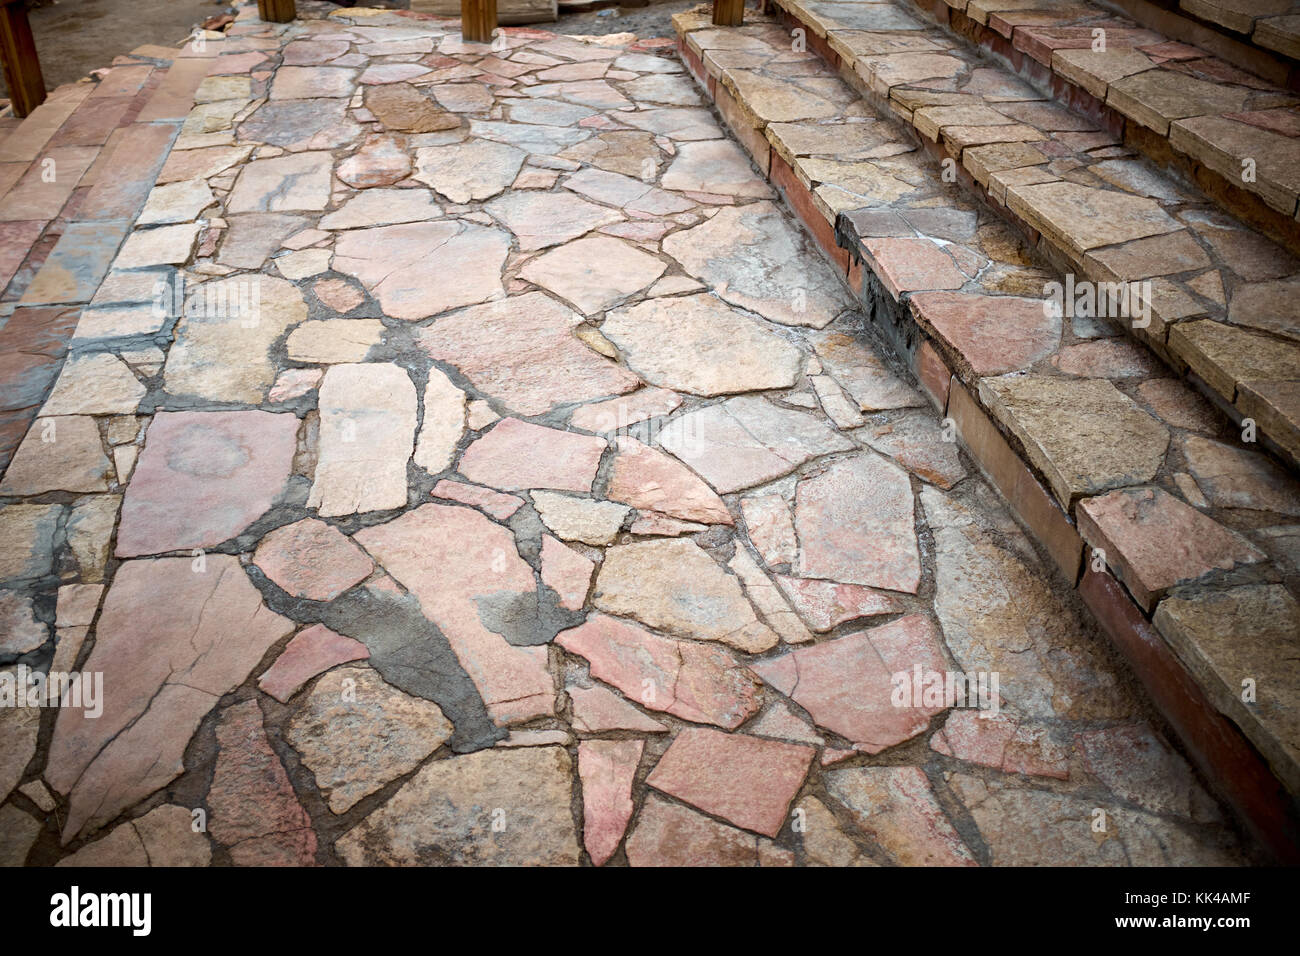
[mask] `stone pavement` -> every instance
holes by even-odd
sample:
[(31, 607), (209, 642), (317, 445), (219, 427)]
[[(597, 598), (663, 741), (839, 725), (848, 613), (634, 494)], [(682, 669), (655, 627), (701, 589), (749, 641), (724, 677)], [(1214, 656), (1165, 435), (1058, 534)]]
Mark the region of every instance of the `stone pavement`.
[[(0, 707), (0, 863), (175, 864), (1201, 865), (1250, 860), (1230, 820), (1170, 742), (1086, 613), (883, 347), (831, 266), (705, 105), (667, 41), (572, 38), (513, 28), (492, 48), (460, 42), (456, 24), (353, 8), (279, 27), (260, 24), (247, 8), (225, 39), (208, 43), (212, 62), (153, 187), (91, 299), (76, 305), (72, 349), (0, 483), (0, 567), (4, 676), (32, 669), (102, 675), (102, 710)], [(1001, 710), (990, 719), (935, 690), (964, 676), (992, 693)]]

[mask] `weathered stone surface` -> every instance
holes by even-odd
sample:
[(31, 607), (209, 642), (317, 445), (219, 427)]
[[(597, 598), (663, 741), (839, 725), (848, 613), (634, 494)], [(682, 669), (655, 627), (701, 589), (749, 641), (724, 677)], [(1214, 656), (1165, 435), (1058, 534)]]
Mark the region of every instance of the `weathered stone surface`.
[(909, 471), (926, 481), (948, 490), (965, 477), (966, 472), (960, 460), (955, 436), (945, 437), (945, 431), (928, 413), (914, 413), (893, 420), (887, 425), (865, 427), (855, 434), (878, 452), (890, 456)]
[(1009, 376), (983, 379), (978, 390), (987, 407), (1023, 442), (1030, 461), (1046, 475), (1055, 497), (1067, 510), (1078, 497), (1150, 481), (1162, 463), (1169, 441), (1169, 431), (1107, 380), (1090, 379), (1080, 380)]
[(37, 495), (52, 491), (94, 492), (108, 490), (112, 468), (102, 446), (99, 431), (93, 418), (86, 416), (62, 416), (36, 419), (12, 459), (0, 485), (0, 495)]
[(214, 546), (238, 534), (273, 506), (283, 493), (290, 475), (299, 421), (294, 415), (249, 410), (225, 412), (159, 412), (150, 424), (145, 445), (124, 499), (116, 549), (119, 558)]
[(758, 397), (741, 396), (679, 416), (668, 423), (659, 434), (660, 445), (695, 470), (720, 493), (725, 494), (778, 478), (816, 456), (853, 449), (853, 444), (817, 417), (793, 410), (780, 408)]
[(724, 502), (696, 475), (675, 459), (628, 436), (620, 436), (617, 440), (617, 452), (614, 458), (606, 495), (610, 500), (625, 503), (641, 509), (660, 513), (689, 521), (711, 524), (733, 524), (732, 519)]
[(270, 99), (299, 99), (323, 97), (346, 97), (351, 95), (355, 87), (356, 70), (337, 67), (309, 66), (284, 66), (276, 72), (270, 91)]
[(831, 771), (825, 775), (828, 793), (848, 808), (860, 828), (901, 865), (950, 866), (974, 866), (975, 860), (939, 805), (923, 771), (915, 767), (871, 767)]
[[(336, 210), (323, 217), (320, 222), (320, 229), (350, 229), (359, 227), (416, 222), (439, 218), (443, 212), (428, 190), (420, 188), (371, 188), (353, 197)], [(361, 300), (352, 288), (339, 280), (323, 280), (312, 288), (320, 298), (337, 311), (346, 312), (359, 305)], [(337, 288), (339, 293), (351, 297), (334, 304), (321, 295), (322, 287), (326, 289)], [(353, 304), (341, 307), (348, 300)]]
[(318, 680), (300, 710), (293, 716), (286, 733), (286, 741), (300, 753), (333, 813), (342, 813), (398, 776), (407, 773), (450, 738), (453, 727), (436, 704), (407, 695), (386, 683), (368, 666), (352, 665), (334, 669)]
[(807, 333), (825, 369), (852, 397), (863, 411), (869, 411), (925, 405), (925, 399), (913, 388), (890, 372), (873, 350), (857, 337), (838, 331), (824, 331), (816, 333)]
[[(764, 202), (723, 209), (701, 225), (674, 233), (663, 241), (664, 251), (679, 261), (686, 271), (712, 286), (726, 301), (784, 325), (824, 327), (851, 304), (838, 279), (810, 246), (810, 242), (773, 203)], [(688, 188), (711, 189), (709, 185)]]
[(334, 632), (322, 625), (318, 624), (306, 628), (297, 634), (267, 671), (258, 678), (258, 687), (284, 704), (310, 679), (336, 665), (365, 659), (370, 655), (364, 644)]
[(361, 530), (354, 537), (400, 583), (418, 599), (425, 617), (438, 627), (479, 692), (490, 716), (501, 726), (554, 712), (555, 692), (544, 645), (550, 634), (539, 619), (534, 571), (518, 555), (512, 533), (470, 508), (428, 503), (385, 524)]
[(1262, 454), (1194, 436), (1184, 438), (1183, 449), (1188, 466), (1200, 489), (1213, 505), (1220, 507), (1270, 511), (1288, 515), (1300, 515), (1300, 501), (1294, 480), (1270, 459)]
[(137, 220), (138, 224), (149, 224), (190, 222), (198, 218), (199, 214), (216, 200), (206, 183), (199, 180), (191, 180), (163, 185), (155, 186)]
[(629, 864), (634, 867), (756, 866), (758, 862), (758, 838), (651, 794), (647, 797), (636, 826), (625, 844)]
[(584, 733), (597, 733), (614, 730), (627, 730), (654, 733), (665, 732), (668, 728), (661, 723), (643, 714), (612, 691), (602, 685), (597, 684), (588, 688), (572, 685), (565, 687), (572, 704), (572, 724), (575, 730)]
[(567, 610), (578, 611), (584, 606), (595, 567), (594, 561), (549, 535), (543, 535), (541, 551), (541, 582), (556, 592), (559, 605)]
[(126, 365), (111, 353), (91, 353), (71, 356), (65, 363), (55, 384), (41, 411), (44, 416), (122, 414), (133, 414), (147, 391)]
[[(346, 231), (336, 242), (333, 269), (356, 277), (377, 299), (387, 316), (412, 321), (427, 318), (448, 310), (502, 296), (500, 273), (510, 245), (507, 236), (500, 230), (458, 221), (417, 222)], [(440, 263), (439, 269), (428, 269), (431, 260)]]
[(703, 192), (733, 196), (765, 199), (771, 196), (771, 189), (764, 180), (753, 171), (748, 157), (734, 142), (724, 139), (684, 143), (678, 147), (677, 155), (663, 175), (662, 182), (665, 189), (692, 192)]
[(589, 660), (592, 677), (608, 682), (652, 710), (663, 711), (686, 720), (734, 729), (759, 710), (758, 681), (726, 649), (667, 638), (606, 615), (592, 615), (584, 625), (558, 634), (554, 642), (567, 651)]
[(876, 865), (842, 830), (831, 811), (816, 797), (808, 796), (799, 801), (796, 810), (802, 812), (805, 827), (799, 833), (803, 848), (806, 866), (859, 867)]
[(780, 494), (766, 493), (741, 498), (740, 506), (749, 538), (765, 562), (770, 566), (789, 564), (796, 560), (798, 544), (790, 508)]
[(253, 160), (243, 166), (235, 186), (226, 202), (226, 212), (233, 214), (253, 212), (287, 212), (323, 210), (329, 202), (332, 161), (330, 153), (321, 151), (301, 153), (266, 159)]
[(0, 654), (18, 656), (36, 649), (49, 639), (49, 627), (37, 619), (31, 596), (22, 592), (13, 590), (0, 590)]
[(630, 509), (625, 506), (607, 501), (598, 501), (536, 490), (532, 495), (533, 502), (544, 524), (559, 537), (566, 540), (576, 540), (594, 546), (610, 544), (618, 533)]
[(358, 151), (339, 164), (335, 174), (340, 180), (355, 188), (362, 189), (392, 185), (410, 174), (412, 167), (404, 136), (390, 134), (371, 134), (366, 137)]
[(523, 498), (493, 491), (482, 487), (448, 479), (443, 479), (434, 486), (431, 493), (433, 497), (456, 501), (476, 507), (501, 521), (509, 519), (524, 503)]
[(649, 285), (665, 271), (666, 267), (662, 261), (615, 238), (604, 236), (591, 236), (560, 246), (528, 262), (520, 272), (521, 277), (545, 288), (564, 298), (585, 314), (594, 314), (610, 308), (631, 294)]
[(319, 457), (307, 505), (325, 517), (399, 508), (407, 503), (407, 463), (412, 454), (416, 424), (416, 392), (406, 370), (394, 364), (342, 364), (329, 367), (319, 387)]
[(837, 461), (818, 474), (802, 478), (796, 492), (795, 524), (800, 546), (795, 572), (801, 576), (916, 593), (920, 578), (920, 561), (915, 529), (914, 510), (909, 478), (905, 471), (879, 457), (868, 453)]
[(438, 368), (430, 366), (423, 399), (423, 417), (414, 458), (416, 464), (433, 474), (443, 471), (450, 466), (457, 446), (465, 430), (465, 415), (466, 395)]
[(815, 753), (814, 748), (703, 728), (687, 728), (680, 732), (647, 779), (648, 785), (747, 829), (775, 838), (785, 822), (790, 805), (802, 784)]
[(593, 599), (595, 606), (611, 614), (630, 616), (654, 628), (698, 639), (719, 641), (752, 654), (762, 652), (777, 643), (777, 636), (758, 619), (736, 579), (725, 572), (703, 549), (690, 540), (675, 539), (637, 542), (608, 548), (596, 584)]
[(572, 330), (582, 322), (582, 317), (542, 293), (534, 292), (490, 304), (474, 306), (443, 317), (432, 326), (418, 331), (417, 340), (432, 358), (454, 364), (475, 387), (526, 415), (538, 415), (560, 405), (629, 391), (641, 384), (637, 376), (605, 359), (577, 339)]
[(364, 94), (364, 105), (387, 129), (411, 133), (425, 133), (458, 128), (461, 124), (460, 118), (441, 108), (416, 88), (403, 82), (368, 86)]
[(579, 847), (571, 813), (572, 769), (570, 756), (561, 748), (552, 746), (489, 750), (432, 762), (423, 768), (383, 806), (338, 840), (337, 850), (347, 865), (395, 865), (460, 864), (534, 866), (578, 865)]
[(231, 706), (221, 714), (216, 732), (219, 751), (207, 800), (211, 813), (209, 828), (214, 839), (226, 846), (235, 865), (314, 866), (317, 841), (310, 818), (298, 801), (285, 770), (266, 737), (262, 713), (256, 701), (250, 700)]
[[(41, 709), (35, 708), (7, 706), (0, 709), (0, 787), (0, 793), (7, 797), (17, 784), (35, 754), (40, 727)], [(17, 684), (17, 672), (10, 668), (0, 672)]]
[(1002, 696), (1028, 717), (1100, 718), (1125, 715), (1127, 706), (1118, 694), (1114, 673), (1103, 661), (1091, 635), (1081, 629), (1076, 615), (1052, 590), (1037, 567), (1026, 540), (1006, 514), (990, 501), (987, 514), (979, 514), (956, 500), (927, 487), (920, 498), (935, 541), (936, 589), (934, 607), (950, 650), (965, 673), (999, 672)]
[(600, 330), (619, 347), (629, 366), (652, 384), (706, 396), (793, 386), (801, 370), (801, 353), (795, 345), (712, 296), (703, 294), (665, 299), (652, 299), (608, 315)]
[(1200, 822), (1213, 822), (1223, 819), (1213, 800), (1199, 783), (1190, 765), (1144, 723), (1088, 731), (1078, 735), (1077, 739), (1086, 770), (1100, 780), (1120, 799), (1156, 813), (1170, 814)]
[(202, 295), (187, 299), (185, 313), (177, 327), (176, 341), (169, 351), (164, 372), (164, 387), (171, 396), (187, 396), (223, 402), (260, 403), (277, 372), (269, 351), (288, 328), (307, 319), (307, 307), (300, 292), (287, 280), (260, 275), (214, 280), (203, 287)]
[(357, 545), (331, 525), (312, 517), (272, 530), (259, 543), (252, 560), (268, 577), (292, 596), (317, 601), (329, 601), (369, 575), (373, 569), (373, 562)]
[(177, 805), (163, 804), (143, 816), (119, 825), (105, 837), (88, 844), (58, 862), (56, 867), (201, 867), (211, 865), (211, 848), (206, 835), (194, 832), (191, 811)]
[(1068, 751), (1053, 741), (1047, 725), (1025, 720), (1008, 713), (994, 714), (972, 710), (956, 710), (949, 715), (944, 725), (930, 740), (931, 748), (938, 753), (1010, 773), (1049, 777), (1065, 780), (1069, 778)]
[(814, 630), (821, 632), (827, 631), (845, 622), (871, 616), (894, 613), (903, 607), (894, 596), (860, 585), (808, 578), (779, 575), (775, 578), (780, 588), (804, 622)]
[(516, 235), (521, 250), (528, 251), (561, 244), (577, 238), (599, 227), (620, 221), (623, 217), (612, 210), (591, 203), (567, 193), (513, 192), (489, 203), (487, 209)]
[(805, 648), (755, 664), (752, 669), (765, 681), (800, 704), (819, 725), (854, 742), (856, 748), (873, 754), (913, 737), (927, 727), (931, 717), (945, 709), (944, 702), (911, 701), (909, 706), (900, 706), (893, 700), (893, 674), (912, 671), (918, 664), (925, 673), (945, 670), (937, 631), (927, 617), (911, 615), (893, 623)]
[(1103, 496), (1080, 501), (1076, 514), (1080, 533), (1088, 544), (1103, 551), (1105, 561), (1148, 613), (1168, 589), (1195, 581), (1216, 570), (1230, 570), (1239, 565), (1261, 562), (1266, 556), (1244, 538), (1159, 488), (1120, 489)]
[(618, 847), (633, 812), (632, 785), (644, 746), (641, 740), (586, 740), (579, 745), (578, 754), (579, 773), (582, 781), (584, 817), (583, 836), (585, 846), (595, 866), (603, 865)]
[(292, 331), (286, 341), (286, 347), (289, 358), (295, 361), (325, 364), (338, 364), (364, 361), (372, 348), (383, 341), (385, 332), (382, 322), (377, 319), (327, 319), (304, 322)]
[[(354, 141), (361, 134), (361, 126), (348, 117), (346, 103), (337, 100), (314, 99), (286, 101), (266, 101), (239, 125), (238, 138), (242, 141), (254, 141), (295, 151), (310, 149), (322, 150), (344, 146)], [(212, 170), (208, 175), (215, 175), (236, 163), (217, 149), (234, 150), (240, 147), (213, 147), (202, 152), (212, 154), (203, 171)], [(179, 154), (173, 151), (164, 172), (168, 169)]]
[(453, 203), (463, 203), (484, 201), (502, 192), (514, 181), (527, 154), (511, 145), (476, 139), (471, 139), (461, 143), (417, 149), (415, 179), (425, 183)]
[(738, 544), (728, 566), (742, 582), (746, 596), (759, 612), (761, 617), (782, 640), (789, 644), (811, 641), (813, 636), (800, 620), (767, 574), (763, 571), (747, 549)]
[(569, 421), (573, 427), (598, 433), (619, 432), (626, 430), (631, 424), (668, 414), (680, 406), (682, 400), (677, 394), (668, 390), (648, 387), (625, 396), (585, 405), (575, 410)]
[(1170, 216), (1152, 199), (1130, 195), (1113, 189), (1100, 189), (1063, 181), (1010, 186), (1007, 191), (1007, 206), (1035, 228), (1065, 245), (1078, 256), (1091, 249), (1175, 231), (1180, 228), (1180, 224)]
[[(69, 813), (63, 832), (65, 843), (84, 829), (107, 821), (181, 774), (183, 752), (200, 721), (220, 697), (244, 681), (269, 647), (289, 634), (293, 623), (267, 609), (233, 555), (208, 554), (204, 573), (195, 573), (190, 557), (126, 562), (118, 568), (100, 614), (94, 647), (84, 669), (103, 673), (104, 702), (102, 715), (94, 720), (75, 707), (60, 709), (44, 777), (56, 790), (69, 795)], [(231, 620), (243, 622), (232, 630)]]
[(975, 374), (983, 376), (1018, 371), (1053, 353), (1061, 341), (1061, 317), (1047, 314), (1042, 300), (1036, 299), (951, 292), (924, 292), (912, 297), (912, 308), (923, 324), (931, 328), (957, 352)]
[(461, 457), (460, 470), (468, 479), (496, 488), (508, 490), (548, 489), (589, 493), (598, 464), (606, 446), (604, 439), (543, 427), (508, 417), (498, 423), (486, 434), (472, 443)]

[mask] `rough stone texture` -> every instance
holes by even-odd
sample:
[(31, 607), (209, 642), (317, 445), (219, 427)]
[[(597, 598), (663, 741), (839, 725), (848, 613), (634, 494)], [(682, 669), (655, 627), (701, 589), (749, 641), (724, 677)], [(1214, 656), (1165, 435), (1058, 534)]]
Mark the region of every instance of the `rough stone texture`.
[(942, 727), (930, 740), (931, 748), (938, 753), (1005, 772), (1065, 779), (1070, 775), (1067, 750), (1054, 742), (1046, 725), (1024, 720), (1007, 713), (995, 715), (969, 710), (957, 710), (950, 714)]
[(579, 541), (594, 546), (606, 545), (612, 543), (630, 509), (618, 504), (575, 497), (542, 491), (532, 492), (533, 503), (545, 525), (562, 539)]
[(254, 563), (273, 581), (290, 595), (315, 601), (331, 600), (369, 575), (375, 566), (369, 557), (348, 538), (332, 526), (316, 519), (308, 518), (279, 528), (262, 538), (253, 557)]
[(767, 493), (747, 496), (740, 501), (741, 512), (744, 518), (747, 534), (762, 558), (770, 567), (794, 562), (797, 556), (798, 543), (790, 510), (784, 499), (778, 494)]
[(626, 730), (653, 733), (665, 732), (668, 728), (661, 723), (643, 714), (609, 689), (601, 685), (585, 688), (570, 684), (566, 689), (572, 704), (574, 730), (585, 733), (597, 733), (614, 730)]
[(914, 767), (875, 767), (837, 770), (825, 774), (827, 792), (848, 808), (860, 828), (901, 865), (948, 866), (975, 866), (975, 860), (937, 802), (923, 771)]
[(901, 610), (902, 605), (894, 596), (863, 586), (816, 579), (779, 575), (775, 578), (779, 586), (801, 618), (815, 631), (828, 631), (845, 622), (871, 616), (894, 613)]
[(733, 524), (725, 503), (696, 475), (675, 459), (628, 436), (621, 436), (618, 440), (606, 494), (613, 501), (622, 502), (643, 510), (658, 512), (688, 521), (710, 524)]
[(543, 535), (541, 551), (541, 582), (556, 592), (559, 605), (567, 610), (578, 611), (585, 605), (596, 563), (589, 558), (548, 535)]
[(618, 847), (633, 812), (632, 784), (645, 744), (640, 740), (588, 740), (581, 743), (578, 749), (578, 764), (582, 783), (584, 816), (583, 836), (585, 848), (596, 866), (603, 865)]
[(1187, 464), (1199, 487), (1211, 504), (1220, 507), (1269, 511), (1287, 515), (1300, 515), (1300, 503), (1294, 480), (1269, 458), (1260, 453), (1194, 436), (1184, 438), (1183, 449)]
[(757, 838), (740, 830), (727, 826), (681, 806), (652, 795), (647, 797), (636, 826), (627, 840), (626, 848), (629, 864), (634, 867), (682, 867), (753, 866), (758, 864)]
[(465, 430), (466, 396), (439, 368), (430, 367), (423, 397), (423, 416), (414, 457), (415, 463), (434, 475), (451, 466), (456, 448)]
[(398, 776), (409, 772), (450, 738), (453, 727), (436, 704), (410, 696), (385, 683), (369, 666), (353, 665), (334, 669), (317, 681), (303, 705), (290, 722), (285, 736), (288, 743), (302, 755), (303, 763), (313, 772), (316, 782), (333, 813), (342, 813)]
[(586, 493), (590, 492), (600, 458), (606, 446), (604, 439), (574, 434), (532, 424), (508, 417), (495, 425), (488, 433), (471, 444), (462, 457), (459, 471), (471, 480), (506, 490), (549, 489)]
[(615, 238), (603, 236), (591, 236), (566, 244), (529, 261), (520, 272), (521, 277), (545, 288), (564, 298), (585, 314), (593, 314), (610, 308), (631, 294), (648, 286), (664, 272), (666, 267), (663, 262)]
[(306, 683), (314, 677), (337, 665), (365, 659), (370, 655), (364, 644), (334, 632), (322, 625), (316, 624), (302, 630), (291, 640), (270, 668), (258, 678), (258, 688), (285, 704)]
[(579, 849), (570, 808), (573, 772), (569, 755), (560, 747), (529, 747), (516, 749), (492, 750), (430, 762), (379, 809), (338, 840), (337, 851), (348, 865), (578, 865)]

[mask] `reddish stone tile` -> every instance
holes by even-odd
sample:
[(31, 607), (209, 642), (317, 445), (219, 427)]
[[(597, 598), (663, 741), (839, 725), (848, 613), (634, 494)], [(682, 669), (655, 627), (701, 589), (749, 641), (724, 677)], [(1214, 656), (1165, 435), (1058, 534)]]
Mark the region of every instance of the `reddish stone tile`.
[(573, 723), (574, 730), (585, 733), (597, 733), (614, 730), (626, 730), (655, 733), (668, 731), (666, 726), (642, 713), (606, 687), (597, 684), (589, 688), (569, 685), (566, 689), (572, 703)]
[(633, 812), (632, 786), (644, 746), (641, 740), (588, 740), (580, 743), (578, 750), (578, 763), (583, 795), (583, 837), (586, 848), (596, 866), (602, 866), (618, 847)]
[(490, 489), (442, 478), (434, 487), (431, 492), (432, 497), (456, 501), (479, 508), (500, 521), (504, 521), (511, 517), (523, 504), (523, 498), (494, 491)]
[(816, 752), (815, 748), (701, 728), (687, 728), (680, 732), (647, 779), (647, 784), (744, 828), (773, 837), (782, 829), (791, 804), (801, 787)]
[(617, 438), (617, 453), (614, 458), (606, 496), (609, 500), (631, 505), (640, 509), (657, 512), (685, 520), (710, 524), (733, 524), (733, 520), (723, 500), (692, 471), (675, 459), (628, 436)]
[(317, 601), (330, 601), (369, 575), (375, 566), (364, 551), (334, 527), (313, 517), (273, 530), (259, 542), (253, 561), (270, 579), (294, 597)]
[(123, 134), (107, 159), (115, 174), (98, 179), (80, 211), (80, 219), (97, 221), (134, 218), (142, 208), (166, 157), (178, 129), (174, 124), (134, 124), (124, 129)]
[(537, 488), (586, 492), (591, 490), (598, 464), (606, 446), (604, 439), (567, 432), (532, 424), (513, 418), (505, 418), (467, 448), (461, 459), (459, 470), (470, 480), (505, 490), (521, 490)]
[(936, 752), (1005, 772), (1048, 777), (1065, 780), (1069, 778), (1069, 761), (1066, 752), (1052, 741), (1047, 727), (1004, 713), (993, 715), (972, 710), (959, 710), (950, 714), (944, 725), (930, 740), (931, 748)]
[(958, 354), (962, 362), (977, 376), (999, 374), (1024, 369), (1054, 352), (1060, 342), (1061, 320), (1046, 314), (1043, 301), (1025, 298), (944, 292), (918, 293), (912, 299), (912, 312), (922, 326), (930, 329)]
[(897, 300), (907, 293), (919, 291), (960, 289), (970, 277), (959, 268), (952, 255), (931, 240), (920, 238), (869, 238), (862, 241), (868, 262), (888, 292)]
[(902, 605), (891, 595), (864, 586), (813, 579), (777, 575), (776, 579), (781, 589), (805, 623), (815, 631), (825, 632), (845, 622), (871, 616), (895, 613), (902, 610)]
[(568, 610), (580, 610), (586, 602), (586, 597), (595, 568), (595, 562), (549, 535), (543, 535), (541, 551), (541, 582), (554, 590), (559, 597), (559, 605)]
[(283, 703), (287, 703), (294, 693), (315, 676), (338, 665), (368, 658), (369, 652), (365, 645), (351, 638), (338, 634), (319, 623), (301, 631), (292, 639), (272, 665), (258, 679), (258, 688)]
[(753, 835), (718, 822), (679, 805), (670, 803), (651, 793), (646, 799), (635, 829), (627, 840), (626, 849), (629, 864), (634, 867), (755, 866), (758, 861), (756, 839)]

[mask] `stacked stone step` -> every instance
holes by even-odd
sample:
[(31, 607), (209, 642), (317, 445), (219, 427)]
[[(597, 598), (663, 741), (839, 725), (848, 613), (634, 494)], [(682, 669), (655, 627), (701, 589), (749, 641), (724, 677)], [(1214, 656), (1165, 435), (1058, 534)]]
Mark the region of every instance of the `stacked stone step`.
[[(1296, 794), (1300, 794), (1300, 731), (1294, 717), (1300, 673), (1282, 660), (1300, 648), (1293, 525), (1300, 512), (1300, 484), (1281, 462), (1293, 463), (1284, 424), (1270, 424), (1271, 453), (1237, 421), (1253, 375), (1293, 389), (1297, 366), (1285, 329), (1259, 328), (1236, 319), (1268, 317), (1267, 307), (1232, 315), (1234, 298), (1255, 295), (1299, 268), (1285, 250), (1219, 209), (1193, 186), (1171, 179), (1089, 117), (1075, 113), (900, 5), (780, 0), (776, 17), (733, 29), (715, 29), (703, 9), (675, 17), (683, 57), (738, 139), (800, 217), (971, 453), (1127, 656), (1197, 761), (1264, 840), (1283, 857), (1297, 855)], [(1051, 283), (1151, 282), (1150, 321), (1107, 321), (1043, 308)], [(1208, 361), (1181, 344), (1216, 336), (1235, 343), (1238, 365), (1219, 347)], [(1253, 681), (1254, 700), (1243, 700), (1244, 680)]]

